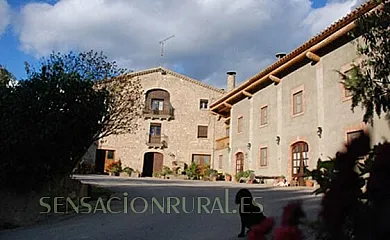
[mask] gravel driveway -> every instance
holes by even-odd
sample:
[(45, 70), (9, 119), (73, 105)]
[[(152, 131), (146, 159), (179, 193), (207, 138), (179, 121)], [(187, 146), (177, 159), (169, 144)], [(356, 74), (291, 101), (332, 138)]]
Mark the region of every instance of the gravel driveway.
[(185, 181), (141, 178), (137, 179), (90, 175), (92, 176), (75, 176), (84, 182), (103, 186), (117, 192), (113, 195), (117, 198), (109, 204), (105, 199), (99, 204), (91, 205), (91, 209), (85, 208), (88, 213), (80, 213), (71, 218), (50, 224), (0, 232), (0, 239), (15, 239), (42, 240), (46, 239), (54, 240), (58, 239), (71, 240), (82, 239), (149, 240), (153, 239), (166, 240), (178, 239), (183, 240), (203, 239), (218, 240), (225, 240), (236, 239), (240, 229), (239, 215), (235, 213), (234, 196), (238, 189), (244, 187), (248, 188), (255, 197), (260, 197), (255, 201), (263, 205), (265, 216), (275, 216), (279, 224), (283, 206), (290, 200), (302, 199), (304, 203), (304, 208), (309, 218), (314, 219), (318, 211), (320, 197), (312, 194), (313, 189), (289, 187), (285, 188), (269, 188), (259, 185), (251, 185), (228, 182), (217, 182)]

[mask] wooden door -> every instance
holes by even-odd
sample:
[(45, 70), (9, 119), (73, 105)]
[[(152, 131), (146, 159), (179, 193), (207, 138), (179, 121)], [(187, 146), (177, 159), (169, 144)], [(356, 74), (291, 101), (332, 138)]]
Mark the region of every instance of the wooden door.
[(95, 164), (95, 169), (96, 173), (101, 174), (103, 174), (105, 171), (105, 165), (106, 151), (101, 149), (97, 149), (96, 151)]
[(302, 183), (303, 179), (304, 171), (304, 167), (308, 167), (308, 144), (304, 142), (298, 142), (292, 146), (292, 177), (294, 178), (298, 178)]
[(105, 172), (107, 172), (106, 170), (108, 165), (114, 162), (115, 160), (115, 151), (113, 150), (105, 150), (105, 159), (104, 166)]
[(244, 169), (244, 155), (241, 151), (240, 153), (237, 153), (236, 156), (236, 174), (243, 171)]
[(163, 154), (159, 153), (154, 153), (153, 160), (153, 173), (160, 172), (162, 172), (163, 168)]

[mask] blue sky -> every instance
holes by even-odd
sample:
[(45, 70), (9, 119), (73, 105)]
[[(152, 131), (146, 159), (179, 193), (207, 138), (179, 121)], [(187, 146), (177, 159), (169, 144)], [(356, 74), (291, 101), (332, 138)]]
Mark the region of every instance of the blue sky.
[[(238, 72), (241, 81), (260, 71), (275, 60), (274, 53), (280, 51), (290, 51), (348, 12), (358, 0), (276, 0), (259, 3), (249, 0), (220, 0), (208, 1), (208, 5), (198, 3), (196, 7), (193, 2), (184, 0), (133, 0), (113, 0), (107, 1), (85, 0), (83, 5), (75, 0), (49, 0), (45, 1), (21, 0), (0, 0), (0, 11), (9, 15), (8, 21), (0, 17), (0, 63), (13, 73), (18, 79), (25, 78), (24, 61), (37, 65), (37, 58), (47, 55), (51, 51), (87, 50), (91, 49), (102, 50), (111, 58), (127, 68), (137, 70), (156, 66), (160, 62), (158, 41), (173, 33), (175, 37), (165, 44), (166, 55), (163, 61), (165, 66), (194, 78), (219, 86), (223, 86), (226, 71), (232, 69)], [(275, 16), (282, 16), (286, 19), (275, 20)], [(1, 25), (6, 23), (10, 23), (2, 30)], [(288, 42), (275, 40), (279, 38), (288, 40)], [(200, 13), (193, 13), (194, 6)], [(226, 2), (230, 2), (230, 8), (226, 7)], [(172, 17), (173, 10), (177, 17)], [(264, 12), (264, 8), (270, 9)]]

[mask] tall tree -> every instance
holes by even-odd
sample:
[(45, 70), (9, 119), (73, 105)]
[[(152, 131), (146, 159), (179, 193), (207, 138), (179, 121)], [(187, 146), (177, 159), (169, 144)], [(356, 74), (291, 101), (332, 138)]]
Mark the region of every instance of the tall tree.
[(344, 75), (344, 85), (352, 94), (352, 110), (360, 104), (365, 111), (363, 118), (364, 123), (373, 123), (374, 114), (377, 114), (380, 118), (382, 113), (387, 113), (390, 108), (390, 77), (390, 0), (370, 0), (379, 3), (378, 8), (368, 14), (361, 16), (356, 22), (357, 26), (351, 34), (352, 36), (361, 37), (361, 41), (357, 46), (357, 51), (363, 60), (360, 64), (353, 64), (353, 68), (351, 72), (348, 76)]
[(142, 89), (138, 78), (128, 78), (125, 70), (118, 67), (115, 62), (109, 62), (103, 54), (91, 51), (84, 53), (70, 53), (66, 54), (54, 53), (42, 60), (37, 70), (26, 64), (28, 78), (22, 81), (17, 85), (7, 89), (11, 89), (0, 97), (0, 154), (3, 158), (0, 162), (0, 187), (23, 190), (29, 187), (34, 188), (43, 186), (48, 183), (68, 176), (94, 141), (111, 134), (132, 133), (138, 128), (137, 122), (142, 113)]

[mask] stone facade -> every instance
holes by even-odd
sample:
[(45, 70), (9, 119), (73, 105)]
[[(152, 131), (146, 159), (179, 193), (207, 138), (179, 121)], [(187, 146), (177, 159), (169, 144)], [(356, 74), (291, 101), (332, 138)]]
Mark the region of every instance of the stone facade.
[[(224, 94), (224, 90), (218, 89), (191, 78), (182, 75), (167, 69), (161, 67), (132, 73), (128, 77), (139, 77), (144, 91), (145, 108), (152, 109), (151, 103), (146, 102), (147, 94), (155, 90), (161, 91), (168, 100), (160, 108), (165, 110), (166, 106), (172, 107), (172, 111), (164, 112), (163, 114), (146, 111), (143, 118), (140, 121), (140, 127), (135, 134), (130, 134), (111, 136), (101, 140), (98, 145), (98, 149), (113, 150), (115, 160), (121, 160), (123, 168), (128, 166), (141, 172), (143, 172), (145, 153), (161, 153), (163, 160), (162, 164), (171, 168), (174, 161), (189, 164), (191, 163), (193, 154), (206, 155), (210, 156), (209, 162), (212, 168), (215, 148), (215, 136), (221, 135), (224, 130), (224, 123), (218, 120), (218, 116), (210, 112), (208, 107), (211, 103)], [(151, 124), (156, 124), (160, 126), (158, 131), (161, 138), (151, 144), (150, 143)], [(207, 126), (207, 138), (198, 138), (198, 126)], [(200, 100), (208, 100), (207, 107), (200, 109)], [(93, 160), (95, 150), (91, 148), (87, 155)]]
[[(326, 160), (330, 157), (334, 157), (337, 151), (342, 151), (349, 133), (361, 130), (369, 130), (373, 138), (372, 145), (390, 137), (389, 125), (384, 116), (380, 119), (376, 118), (372, 127), (363, 123), (363, 110), (359, 107), (355, 108), (354, 112), (351, 111), (351, 97), (347, 95), (341, 83), (341, 77), (337, 71), (346, 72), (351, 68), (351, 63), (361, 61), (356, 51), (356, 42), (360, 39), (349, 39), (345, 37), (346, 30), (355, 15), (368, 11), (373, 7), (366, 4), (354, 12), (333, 25), (322, 33), (309, 41), (255, 76), (265, 76), (248, 80), (225, 95), (215, 103), (211, 105), (211, 110), (226, 118), (230, 127), (229, 148), (218, 150), (217, 154), (223, 157), (223, 171), (236, 174), (239, 163), (237, 159), (240, 153), (244, 154), (243, 170), (254, 170), (256, 175), (272, 177), (281, 176), (286, 176), (288, 180), (295, 176), (294, 164), (300, 164), (301, 159), (306, 160), (305, 164), (310, 169), (315, 167), (318, 159)], [(305, 49), (318, 49), (318, 58), (306, 53), (300, 60), (298, 53), (305, 54)], [(294, 114), (294, 101), (300, 102), (301, 113)], [(265, 106), (267, 110), (266, 119), (261, 124), (261, 110)], [(283, 65), (288, 66), (278, 72), (274, 70)], [(294, 96), (296, 92), (301, 94), (298, 101)], [(226, 105), (232, 105), (227, 112)], [(239, 100), (234, 100), (237, 96), (241, 96)], [(257, 82), (257, 86), (249, 88)], [(267, 74), (274, 71), (275, 75)], [(291, 63), (294, 58), (299, 59)], [(320, 50), (321, 43), (324, 47)], [(334, 37), (337, 33), (339, 38)]]

